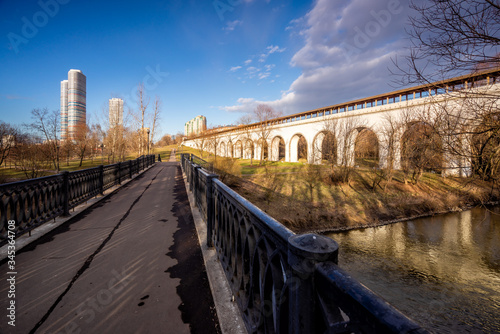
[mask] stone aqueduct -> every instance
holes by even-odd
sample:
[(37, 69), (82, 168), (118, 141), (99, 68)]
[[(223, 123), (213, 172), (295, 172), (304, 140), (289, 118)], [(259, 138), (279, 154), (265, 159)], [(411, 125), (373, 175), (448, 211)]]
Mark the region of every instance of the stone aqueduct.
[[(329, 124), (338, 120), (357, 119), (360, 124), (342, 138), (335, 138), (337, 159), (339, 164), (342, 156), (349, 157), (348, 164), (354, 165), (354, 139), (364, 130), (370, 130), (381, 144), (384, 139), (384, 125), (389, 115), (394, 118), (426, 108), (438, 108), (443, 105), (459, 108), (463, 100), (463, 92), (473, 90), (481, 92), (494, 92), (493, 96), (500, 96), (500, 68), (426, 85), (423, 85), (313, 110), (273, 119), (266, 122), (266, 135), (262, 135), (263, 123), (256, 123), (218, 131), (207, 132), (193, 138), (185, 139), (184, 145), (197, 149), (202, 148), (212, 153), (216, 150), (217, 156), (250, 159), (252, 155), (257, 159), (261, 156), (262, 138), (265, 137), (265, 157), (271, 161), (297, 162), (299, 158), (299, 140), (305, 140), (307, 149), (307, 162), (312, 163), (320, 163), (322, 159), (321, 149), (323, 141), (327, 135)], [(457, 159), (449, 156), (442, 159), (446, 173), (465, 176), (470, 173), (471, 162), (463, 159)], [(393, 168), (400, 169), (401, 157), (401, 141), (404, 131), (400, 131), (394, 141)], [(380, 168), (387, 167), (388, 145), (378, 145), (378, 162)], [(345, 145), (344, 140), (348, 140), (349, 144)], [(342, 150), (348, 150), (345, 155)]]

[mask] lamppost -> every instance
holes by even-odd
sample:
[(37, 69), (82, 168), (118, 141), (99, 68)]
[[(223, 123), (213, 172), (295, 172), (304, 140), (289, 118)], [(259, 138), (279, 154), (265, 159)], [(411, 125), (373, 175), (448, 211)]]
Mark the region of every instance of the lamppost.
[(60, 170), (60, 166), (59, 162), (60, 158), (60, 147), (59, 143), (56, 143), (56, 156), (57, 168), (57, 172), (61, 171)]
[(101, 156), (102, 164), (104, 164), (104, 149), (105, 145), (102, 143), (98, 146), (101, 150)]
[(150, 135), (150, 130), (149, 128), (145, 131), (147, 131), (147, 153), (149, 156), (150, 152), (150, 140), (149, 133)]

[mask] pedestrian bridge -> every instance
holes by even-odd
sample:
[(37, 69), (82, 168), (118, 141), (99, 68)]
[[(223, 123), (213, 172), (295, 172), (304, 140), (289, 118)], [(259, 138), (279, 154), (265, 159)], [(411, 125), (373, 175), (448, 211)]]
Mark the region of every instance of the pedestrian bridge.
[[(254, 124), (240, 126), (230, 129), (208, 131), (198, 136), (185, 140), (184, 145), (197, 149), (209, 151), (219, 156), (248, 159), (252, 158), (279, 161), (296, 162), (300, 159), (316, 164), (333, 157), (338, 165), (355, 165), (355, 152), (357, 144), (365, 140), (370, 142), (372, 153), (381, 169), (390, 165), (398, 170), (401, 166), (405, 144), (415, 131), (427, 128), (429, 132), (435, 131), (444, 117), (448, 118), (448, 128), (439, 128), (440, 139), (436, 144), (444, 152), (441, 161), (443, 170), (448, 174), (469, 175), (472, 161), (462, 158), (458, 158), (449, 152), (456, 152), (457, 148), (448, 146), (456, 142), (455, 137), (477, 127), (481, 121), (479, 112), (467, 109), (487, 109), (497, 105), (498, 97), (500, 89), (500, 70), (497, 69), (459, 77), (444, 81), (418, 86), (291, 115), (272, 119), (264, 119)], [(460, 150), (464, 151), (463, 156), (468, 156), (472, 139), (464, 135), (460, 139)]]
[[(9, 185), (10, 191), (2, 184), (0, 194), (3, 205), (2, 218), (8, 218), (16, 232), (14, 256), (5, 258), (0, 263), (2, 278), (0, 282), (1, 307), (0, 333), (20, 334), (29, 333), (192, 333), (219, 333), (219, 326), (195, 229), (180, 167), (178, 162), (156, 162), (150, 157), (123, 164), (119, 170), (116, 165), (104, 166), (104, 184), (112, 193), (100, 195), (99, 168), (74, 172), (69, 175), (71, 204), (77, 197), (91, 202), (94, 198), (85, 196), (95, 185), (98, 202), (82, 211), (76, 205), (74, 213), (70, 203), (69, 217), (56, 217), (56, 224), (60, 218), (64, 223), (21, 249), (21, 244), (37, 237), (39, 231), (54, 226), (54, 217), (41, 224), (52, 208), (62, 208), (58, 204), (63, 202), (61, 188), (57, 186), (63, 177), (58, 176), (27, 181)], [(26, 205), (31, 197), (49, 202), (30, 213)], [(117, 184), (118, 179), (113, 176), (120, 176), (121, 187), (112, 191), (111, 183)], [(12, 212), (9, 201), (25, 212)], [(2, 243), (6, 234), (7, 226), (2, 224)], [(126, 181), (129, 172), (133, 173), (132, 181)], [(5, 193), (12, 197), (6, 200)], [(14, 280), (7, 282), (9, 276)]]

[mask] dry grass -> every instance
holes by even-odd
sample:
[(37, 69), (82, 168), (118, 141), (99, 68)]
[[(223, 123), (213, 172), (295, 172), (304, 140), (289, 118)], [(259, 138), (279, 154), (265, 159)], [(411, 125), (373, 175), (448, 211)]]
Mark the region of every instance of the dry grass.
[(387, 185), (383, 184), (373, 188), (369, 180), (374, 172), (367, 169), (355, 169), (350, 185), (338, 183), (333, 185), (327, 176), (327, 172), (324, 168), (316, 180), (311, 175), (311, 169), (305, 167), (298, 173), (280, 174), (278, 181), (273, 181), (279, 185), (273, 190), (268, 188), (269, 180), (265, 173), (257, 175), (249, 180), (241, 181), (231, 186), (266, 212), (296, 232), (341, 230), (359, 227), (380, 225), (391, 221), (463, 209), (471, 206), (496, 200), (500, 197), (497, 189), (492, 191), (491, 184), (478, 180), (458, 178), (443, 178), (437, 174), (425, 173), (417, 185), (404, 184), (402, 175), (396, 174), (394, 180)]
[[(294, 231), (299, 232), (313, 231), (318, 232), (350, 229), (365, 226), (375, 226), (398, 220), (464, 209), (473, 206), (499, 200), (500, 192), (491, 183), (470, 178), (444, 178), (435, 173), (423, 173), (417, 184), (405, 184), (403, 172), (395, 171), (392, 179), (389, 183), (382, 177), (379, 171), (365, 167), (342, 170), (336, 169), (333, 177), (329, 166), (317, 166), (300, 163), (267, 162), (259, 166), (259, 162), (254, 160), (250, 165), (250, 160), (222, 158), (217, 157), (217, 168), (226, 183), (264, 211)], [(349, 184), (342, 183), (343, 173), (349, 173)], [(186, 153), (197, 153), (190, 149), (184, 148)], [(207, 160), (214, 159), (208, 156)]]

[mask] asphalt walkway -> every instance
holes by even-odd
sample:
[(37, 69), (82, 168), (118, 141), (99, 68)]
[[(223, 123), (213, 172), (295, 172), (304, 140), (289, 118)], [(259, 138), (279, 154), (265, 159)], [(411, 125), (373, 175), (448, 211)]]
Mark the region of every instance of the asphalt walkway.
[[(6, 261), (1, 262), (0, 269), (3, 277), (0, 281), (0, 333), (219, 333), (220, 329), (184, 184), (179, 163), (170, 161), (159, 163), (93, 207), (28, 246), (16, 255), (15, 298), (7, 298), (9, 292), (8, 269)], [(15, 327), (8, 325), (7, 310), (10, 300), (14, 300), (16, 309)]]

